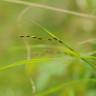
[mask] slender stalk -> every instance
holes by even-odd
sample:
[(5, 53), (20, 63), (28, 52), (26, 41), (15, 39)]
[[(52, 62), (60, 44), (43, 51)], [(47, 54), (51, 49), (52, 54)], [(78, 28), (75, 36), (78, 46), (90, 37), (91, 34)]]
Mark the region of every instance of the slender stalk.
[[(29, 40), (23, 39), (25, 47), (26, 47), (26, 52), (27, 60), (30, 61), (31, 59), (31, 48), (29, 42)], [(32, 94), (33, 96), (36, 92), (36, 87), (33, 79), (29, 76), (29, 80), (31, 84), (32, 88)], [(26, 66), (28, 66), (27, 63)]]
[(93, 38), (91, 39), (85, 40), (80, 42), (78, 45), (83, 45), (89, 43), (94, 43), (96, 40), (95, 38)]
[(72, 15), (81, 17), (91, 19), (95, 19), (96, 21), (96, 16), (88, 14), (82, 13), (77, 12), (63, 9), (50, 6), (41, 4), (34, 3), (25, 1), (17, 0), (3, 0), (3, 1), (11, 3), (19, 4), (28, 6), (33, 7), (45, 9), (49, 10), (63, 13)]

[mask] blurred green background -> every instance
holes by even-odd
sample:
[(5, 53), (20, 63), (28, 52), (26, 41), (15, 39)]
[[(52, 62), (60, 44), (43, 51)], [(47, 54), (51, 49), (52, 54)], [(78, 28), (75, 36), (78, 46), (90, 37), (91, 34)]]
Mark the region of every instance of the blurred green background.
[[(90, 55), (94, 56), (95, 60), (91, 59), (87, 59), (89, 63), (94, 65), (94, 68), (96, 68), (96, 57), (95, 59), (96, 53), (96, 19), (94, 20), (89, 18), (81, 17), (73, 15), (55, 11), (42, 9), (42, 8), (33, 7), (29, 7), (22, 4), (18, 4), (9, 2), (6, 2), (6, 0), (0, 0), (0, 96), (56, 96), (96, 96), (96, 70), (92, 68), (85, 62), (73, 56), (67, 55), (64, 54), (65, 47), (57, 41), (53, 40), (51, 41), (47, 39), (52, 39), (52, 37), (50, 36), (45, 32), (40, 27), (33, 23), (33, 21), (35, 21), (62, 40), (72, 48), (78, 51), (82, 56), (86, 56)], [(22, 1), (41, 4), (63, 9), (92, 15), (96, 16), (96, 0), (20, 0)], [(29, 35), (30, 36), (35, 36), (38, 37), (34, 39), (30, 38), (25, 38), (23, 39), (19, 37), (23, 35), (25, 36)], [(11, 64), (16, 64), (19, 66), (15, 66), (11, 68), (7, 68), (5, 67), (5, 70), (2, 70), (2, 67), (7, 66)], [(27, 59), (32, 59), (30, 64), (26, 61)], [(28, 58), (28, 53), (27, 44), (29, 47), (29, 53), (30, 57)], [(35, 93), (33, 93), (33, 89), (35, 86)], [(19, 62), (23, 62), (27, 64), (24, 64), (24, 65)], [(41, 40), (37, 39), (39, 38), (44, 38)], [(37, 58), (37, 61), (32, 60)], [(18, 1), (16, 0), (10, 0), (13, 1)]]

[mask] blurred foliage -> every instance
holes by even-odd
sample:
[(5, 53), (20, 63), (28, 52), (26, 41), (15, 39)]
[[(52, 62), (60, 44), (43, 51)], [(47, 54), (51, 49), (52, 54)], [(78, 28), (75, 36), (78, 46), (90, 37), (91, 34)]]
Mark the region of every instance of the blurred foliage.
[[(50, 10), (46, 10), (42, 8), (32, 7), (28, 7), (22, 4), (18, 4), (7, 2), (9, 0), (0, 0), (0, 96), (96, 96), (96, 69), (95, 71), (96, 65), (96, 24), (95, 20), (88, 18), (78, 16)], [(57, 8), (83, 13), (95, 16), (96, 14), (96, 0), (20, 0), (27, 2), (40, 4), (47, 5)], [(67, 48), (57, 40), (57, 41), (53, 39), (53, 33), (58, 38), (66, 43), (71, 48)], [(25, 36), (36, 36), (36, 38), (19, 38), (24, 35)], [(77, 53), (69, 49), (74, 49)], [(36, 20), (37, 24), (32, 23)], [(10, 0), (13, 1), (20, 1), (18, 0)], [(76, 54), (79, 53), (80, 57)]]

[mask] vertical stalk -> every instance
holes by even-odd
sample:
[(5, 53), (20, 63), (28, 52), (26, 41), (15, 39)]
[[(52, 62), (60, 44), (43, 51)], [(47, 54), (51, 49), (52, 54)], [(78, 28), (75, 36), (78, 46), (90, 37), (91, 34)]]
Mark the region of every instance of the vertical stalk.
[[(23, 39), (25, 47), (26, 47), (26, 58), (29, 62), (32, 58), (31, 55), (31, 48), (29, 42), (29, 40)], [(32, 77), (28, 75), (29, 80), (32, 87), (32, 94), (33, 96), (36, 92), (36, 88), (34, 80), (31, 78)], [(25, 67), (29, 65), (27, 64), (26, 64)]]

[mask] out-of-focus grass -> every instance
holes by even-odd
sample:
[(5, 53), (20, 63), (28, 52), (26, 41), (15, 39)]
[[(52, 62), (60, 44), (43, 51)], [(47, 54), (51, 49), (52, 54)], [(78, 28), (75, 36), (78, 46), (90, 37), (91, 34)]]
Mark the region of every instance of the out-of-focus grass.
[[(96, 35), (96, 25), (95, 20), (83, 17), (79, 17), (74, 15), (48, 10), (38, 8), (34, 7), (30, 7), (22, 16), (21, 12), (22, 13), (27, 7), (21, 4), (10, 3), (1, 1), (0, 2), (0, 71), (0, 85), (0, 96), (36, 96), (34, 95), (41, 96), (95, 96), (96, 92), (96, 74), (95, 69), (96, 63), (96, 39), (95, 41)], [(94, 0), (73, 0), (75, 1), (69, 0), (23, 0), (21, 1), (32, 2), (47, 5), (58, 8), (62, 8), (64, 9), (82, 13), (96, 16), (96, 1)], [(77, 53), (73, 57), (74, 53), (69, 47), (65, 48), (66, 46), (65, 47), (58, 43), (58, 39), (57, 41), (53, 40), (54, 35), (61, 40), (67, 44), (73, 49), (75, 49)], [(43, 40), (33, 39), (24, 38), (24, 40), (19, 37), (21, 35), (27, 36), (25, 35), (27, 35), (39, 37), (43, 38)], [(39, 27), (35, 24), (33, 24), (33, 21), (39, 22), (40, 26)], [(88, 61), (88, 64), (80, 59), (82, 57)], [(27, 42), (30, 48), (26, 50), (26, 42)], [(18, 18), (21, 14), (20, 23), (17, 22)], [(90, 64), (94, 66), (94, 70), (90, 65)], [(43, 31), (40, 27), (44, 26)], [(52, 41), (48, 41), (48, 39), (52, 39)], [(80, 56), (76, 56), (78, 52)], [(33, 88), (36, 93), (33, 93)], [(30, 57), (28, 60), (28, 56), (30, 56)], [(48, 32), (44, 32), (44, 31), (44, 30)], [(31, 58), (32, 61), (29, 60)], [(36, 58), (36, 62), (34, 61)], [(18, 65), (23, 65), (21, 66)]]

